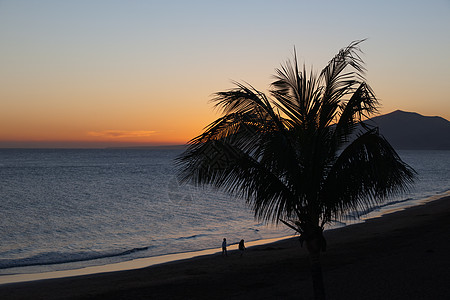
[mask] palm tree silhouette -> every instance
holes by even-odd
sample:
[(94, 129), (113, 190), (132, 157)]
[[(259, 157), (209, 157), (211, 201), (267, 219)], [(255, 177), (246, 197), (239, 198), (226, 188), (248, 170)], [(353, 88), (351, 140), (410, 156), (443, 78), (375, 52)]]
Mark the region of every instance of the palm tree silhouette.
[(325, 299), (325, 295), (320, 260), (320, 252), (325, 250), (326, 244), (323, 232), (325, 224), (340, 218), (350, 210), (366, 209), (385, 201), (391, 196), (405, 191), (413, 182), (415, 171), (403, 162), (385, 138), (379, 134), (378, 129), (365, 124), (364, 120), (377, 112), (378, 101), (364, 78), (364, 63), (359, 54), (361, 41), (355, 41), (338, 53), (319, 74), (299, 68), (294, 48), (294, 61), (288, 61), (278, 70), (268, 96), (248, 84), (234, 83), (236, 87), (227, 91), (216, 93), (212, 100), (223, 115), (204, 129), (203, 133), (189, 142), (189, 147), (177, 158), (180, 180), (201, 185), (211, 185), (235, 196), (244, 198), (252, 207), (257, 219), (283, 223), (299, 233), (301, 241), (305, 243), (310, 257), (315, 299)]

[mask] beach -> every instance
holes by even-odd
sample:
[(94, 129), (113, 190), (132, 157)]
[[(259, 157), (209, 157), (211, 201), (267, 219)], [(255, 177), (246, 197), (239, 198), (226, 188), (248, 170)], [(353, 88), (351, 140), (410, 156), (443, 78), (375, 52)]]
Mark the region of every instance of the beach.
[[(297, 237), (270, 244), (248, 248), (242, 258), (237, 251), (229, 251), (228, 257), (222, 257), (220, 253), (157, 265), (140, 269), (82, 276), (0, 285), (0, 299), (227, 299), (313, 299), (307, 251), (301, 247)], [(450, 226), (450, 196), (360, 223), (324, 232), (329, 246), (322, 256), (324, 279), (328, 299), (448, 299), (450, 295)]]

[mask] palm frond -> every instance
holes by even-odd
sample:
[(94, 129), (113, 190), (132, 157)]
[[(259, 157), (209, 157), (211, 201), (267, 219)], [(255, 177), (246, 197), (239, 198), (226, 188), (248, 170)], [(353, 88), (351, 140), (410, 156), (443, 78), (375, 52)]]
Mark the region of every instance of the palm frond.
[(245, 85), (235, 81), (236, 88), (223, 92), (219, 92), (215, 94), (214, 98), (211, 99), (211, 102), (215, 103), (215, 107), (219, 109), (223, 115), (227, 115), (235, 113), (242, 114), (250, 114), (257, 115), (260, 120), (270, 120), (279, 127), (279, 130), (283, 130), (284, 126), (278, 114), (274, 110), (274, 108), (265, 94), (259, 91), (249, 84)]
[(352, 142), (340, 155), (330, 170), (323, 186), (323, 190), (321, 194), (327, 212), (326, 214), (328, 219), (332, 216), (337, 218), (341, 215), (349, 210), (365, 209), (385, 201), (388, 197), (397, 195), (406, 191), (412, 185), (415, 175), (415, 171), (402, 161), (390, 144), (378, 132), (377, 127), (361, 135)]
[(349, 46), (339, 51), (339, 52), (327, 65), (322, 71), (319, 79), (324, 88), (321, 102), (320, 120), (320, 124), (322, 127), (329, 126), (331, 122), (335, 120), (339, 104), (345, 96), (354, 93), (357, 88), (364, 80), (364, 62), (358, 54), (360, 51), (359, 44), (365, 40), (353, 41)]
[(340, 143), (346, 143), (350, 134), (353, 132), (357, 124), (362, 122), (362, 120), (377, 112), (377, 108), (379, 104), (377, 99), (372, 90), (366, 83), (361, 83), (349, 100), (341, 105), (341, 114), (335, 128), (336, 140)]
[(269, 220), (277, 221), (279, 218), (287, 216), (286, 211), (293, 210), (290, 206), (293, 201), (294, 196), (292, 192), (275, 172), (270, 169), (275, 167), (260, 161), (230, 144), (219, 140), (215, 140), (202, 143), (189, 148), (182, 156), (177, 159), (178, 165), (182, 167), (179, 176), (182, 182), (190, 182), (200, 186), (205, 185), (209, 185), (226, 192), (237, 197), (243, 198), (253, 206), (256, 217), (263, 220)]

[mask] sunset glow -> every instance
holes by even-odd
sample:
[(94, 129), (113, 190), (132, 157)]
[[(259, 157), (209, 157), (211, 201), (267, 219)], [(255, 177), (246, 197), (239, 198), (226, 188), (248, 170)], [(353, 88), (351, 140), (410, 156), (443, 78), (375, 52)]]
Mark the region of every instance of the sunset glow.
[(183, 144), (196, 136), (218, 115), (209, 101), (213, 93), (234, 87), (230, 80), (245, 81), (264, 91), (268, 89), (276, 67), (291, 57), (295, 45), (299, 60), (319, 71), (337, 51), (354, 40), (368, 38), (361, 46), (367, 66), (367, 79), (381, 101), (381, 114), (399, 109), (431, 116), (438, 115), (450, 120), (450, 101), (447, 90), (450, 77), (450, 38), (448, 34), (450, 27), (450, 3), (446, 1), (384, 1), (371, 3), (323, 1), (319, 4), (301, 1), (238, 1), (216, 2), (204, 1), (184, 2), (135, 1), (129, 2), (105, 1), (17, 1), (7, 0), (0, 3), (0, 147), (88, 147)]

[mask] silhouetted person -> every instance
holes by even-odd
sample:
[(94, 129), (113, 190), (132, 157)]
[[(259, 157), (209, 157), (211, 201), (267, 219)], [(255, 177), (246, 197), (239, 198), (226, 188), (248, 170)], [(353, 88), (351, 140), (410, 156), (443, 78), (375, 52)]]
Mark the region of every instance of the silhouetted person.
[(227, 256), (227, 245), (226, 238), (224, 238), (222, 244), (222, 256), (225, 256), (223, 255)]
[(239, 244), (238, 248), (240, 252), (240, 253), (241, 258), (243, 254), (246, 249), (244, 243), (244, 239), (240, 239), (242, 240), (239, 243)]

